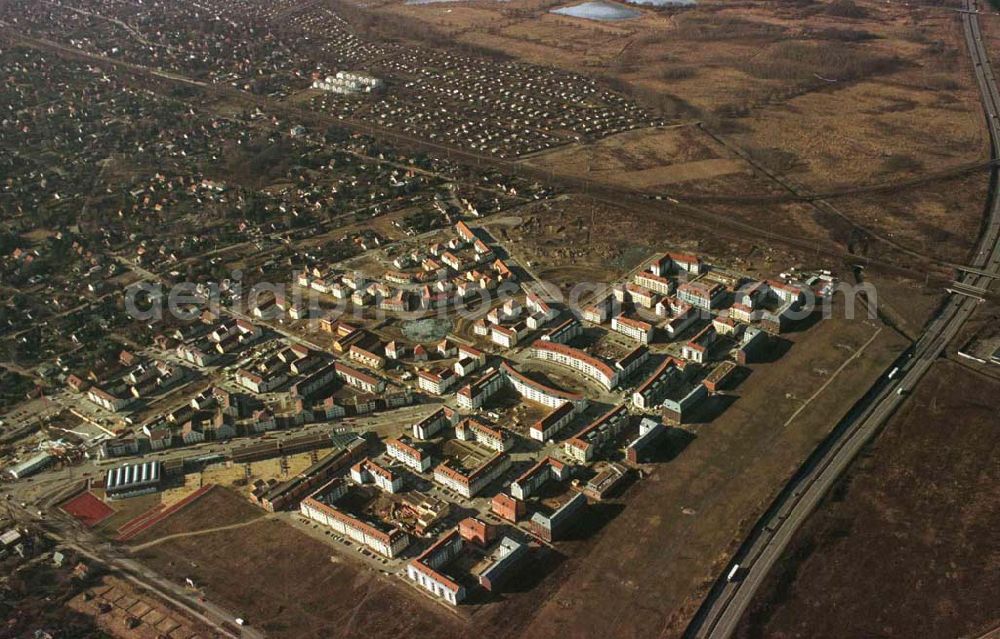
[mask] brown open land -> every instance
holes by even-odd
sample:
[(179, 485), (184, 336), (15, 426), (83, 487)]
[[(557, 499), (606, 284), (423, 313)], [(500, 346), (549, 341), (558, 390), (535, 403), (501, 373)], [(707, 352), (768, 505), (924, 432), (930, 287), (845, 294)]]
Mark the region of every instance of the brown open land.
[[(698, 602), (750, 525), (791, 473), (833, 425), (833, 416), (842, 414), (896, 355), (904, 342), (899, 336), (868, 321), (830, 320), (792, 337), (793, 343), (779, 363), (752, 365), (750, 377), (734, 391), (735, 399), (720, 399), (712, 413), (725, 409), (713, 422), (711, 413), (675, 432), (672, 458), (628, 493), (624, 510), (589, 545), (570, 560), (564, 585), (528, 624), (524, 636), (544, 637), (573, 629), (591, 636), (642, 637), (679, 635)], [(862, 354), (839, 370), (863, 346)]]
[(972, 74), (955, 74), (956, 66), (967, 65), (956, 12), (942, 7), (899, 6), (866, 0), (807, 0), (791, 3), (699, 3), (698, 7), (679, 9), (640, 8), (640, 19), (610, 23), (552, 15), (548, 10), (562, 5), (536, 0), (517, 0), (507, 3), (405, 5), (398, 2), (371, 3), (368, 8), (383, 19), (383, 29), (395, 36), (455, 41), (523, 60), (605, 78), (643, 101), (683, 120), (706, 119), (736, 133), (751, 148), (797, 158), (797, 173), (813, 185), (857, 182), (885, 174), (906, 175), (923, 163), (936, 165), (986, 156), (986, 143)]
[(262, 517), (265, 513), (240, 495), (222, 487), (216, 486), (174, 514), (152, 526), (130, 540), (130, 544), (139, 545), (155, 540), (179, 534), (195, 532), (203, 530), (238, 525)]
[(940, 362), (916, 389), (913, 397), (890, 422), (794, 538), (742, 620), (737, 637), (798, 637), (859, 636), (948, 638), (980, 635), (1000, 625), (995, 602), (1000, 601), (996, 532), (1000, 523), (1000, 469), (996, 462), (1000, 449), (996, 431), (1000, 399), (1000, 382), (952, 362)]
[[(697, 7), (665, 9), (638, 7), (639, 19), (605, 23), (550, 14), (551, 9), (568, 4), (529, 0), (411, 5), (391, 0), (368, 4), (365, 10), (379, 19), (364, 23), (373, 34), (435, 46), (448, 42), (520, 60), (599, 77), (684, 127), (644, 129), (554, 149), (523, 161), (562, 174), (641, 189), (661, 188), (675, 195), (769, 196), (783, 191), (774, 176), (801, 192), (821, 192), (896, 182), (988, 160), (988, 150), (983, 115), (956, 12), (946, 7), (857, 0), (809, 0), (769, 3), (700, 2)], [(967, 206), (966, 196), (986, 188), (986, 170), (973, 173), (965, 181), (935, 180), (922, 189), (903, 188), (876, 199), (841, 203), (847, 217), (913, 249), (943, 259), (959, 259), (971, 246), (966, 230), (977, 226), (982, 205)], [(777, 217), (769, 225), (823, 239), (831, 233), (840, 244), (849, 241), (806, 205), (760, 206)], [(730, 209), (736, 219), (761, 225), (764, 211), (740, 205)]]
[(460, 622), (445, 612), (431, 614), (428, 610), (438, 606), (406, 591), (405, 586), (341, 560), (330, 560), (339, 552), (280, 521), (265, 520), (240, 528), (192, 537), (170, 539), (140, 552), (138, 557), (163, 575), (182, 583), (185, 578), (192, 578), (211, 600), (238, 611), (270, 637), (306, 638), (370, 636), (377, 628), (379, 636), (414, 636), (445, 637), (459, 635)]
[(750, 185), (752, 166), (693, 126), (670, 128), (642, 129), (616, 135), (582, 145), (573, 145), (542, 154), (525, 162), (564, 174), (580, 176), (597, 182), (640, 189), (689, 187), (686, 183), (699, 182), (702, 189), (708, 183), (730, 193), (737, 184), (759, 191), (760, 185)]

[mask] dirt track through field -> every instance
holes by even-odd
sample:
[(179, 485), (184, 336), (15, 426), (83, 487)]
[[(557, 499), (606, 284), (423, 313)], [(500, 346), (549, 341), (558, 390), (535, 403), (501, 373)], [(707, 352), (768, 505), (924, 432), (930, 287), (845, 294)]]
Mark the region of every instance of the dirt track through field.
[(143, 550), (169, 540), (197, 536), (240, 528), (256, 523), (262, 520), (276, 517), (272, 512), (253, 519), (239, 523), (187, 532), (172, 534), (147, 542), (130, 547), (130, 550), (134, 552)]

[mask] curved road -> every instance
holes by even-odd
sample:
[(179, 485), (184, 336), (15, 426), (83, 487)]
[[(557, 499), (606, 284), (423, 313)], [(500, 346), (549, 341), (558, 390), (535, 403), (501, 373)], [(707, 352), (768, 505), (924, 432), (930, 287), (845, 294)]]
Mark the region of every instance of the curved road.
[[(936, 318), (928, 325), (920, 338), (897, 362), (898, 370), (891, 378), (884, 376), (852, 410), (805, 463), (759, 521), (723, 575), (719, 578), (685, 633), (685, 637), (723, 639), (731, 635), (756, 591), (796, 531), (864, 446), (901, 404), (973, 313), (979, 300), (951, 292)], [(993, 160), (1000, 157), (1000, 94), (983, 44), (978, 18), (977, 0), (964, 0), (963, 29), (980, 90), (991, 138)], [(969, 287), (987, 289), (1000, 271), (1000, 199), (994, 184), (988, 220), (972, 261), (974, 268), (990, 275), (966, 273), (957, 281)], [(736, 580), (728, 581), (730, 571), (737, 563), (740, 568)]]

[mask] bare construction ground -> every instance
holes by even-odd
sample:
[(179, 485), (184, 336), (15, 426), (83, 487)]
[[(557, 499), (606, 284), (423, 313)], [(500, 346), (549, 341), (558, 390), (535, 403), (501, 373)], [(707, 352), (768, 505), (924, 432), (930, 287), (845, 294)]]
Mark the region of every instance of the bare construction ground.
[(940, 362), (916, 389), (914, 398), (903, 407), (794, 538), (742, 620), (737, 637), (807, 638), (856, 636), (950, 638), (981, 635), (1000, 624), (995, 603), (1000, 600), (996, 532), (1000, 523), (1000, 497), (995, 489), (1000, 480), (997, 416), (1000, 411), (1000, 379), (983, 376), (953, 362)]
[(238, 526), (263, 517), (266, 513), (252, 504), (242, 496), (220, 486), (215, 487), (173, 515), (145, 530), (130, 541), (132, 545), (142, 545), (160, 539), (212, 529)]
[(458, 636), (461, 626), (459, 620), (443, 610), (435, 615), (438, 605), (407, 592), (406, 585), (339, 559), (338, 551), (277, 520), (264, 520), (244, 527), (191, 537), (174, 538), (139, 552), (139, 558), (163, 575), (180, 583), (191, 577), (209, 599), (241, 613), (270, 637), (298, 639), (308, 637), (417, 636), (439, 637)]

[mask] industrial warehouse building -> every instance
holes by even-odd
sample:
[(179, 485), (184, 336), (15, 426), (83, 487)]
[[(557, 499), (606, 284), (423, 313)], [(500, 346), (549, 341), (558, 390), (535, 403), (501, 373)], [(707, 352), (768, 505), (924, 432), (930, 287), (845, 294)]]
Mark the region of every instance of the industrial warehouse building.
[(107, 471), (105, 488), (108, 499), (126, 498), (155, 492), (160, 489), (162, 477), (160, 461), (152, 461), (139, 464), (129, 464)]
[(35, 473), (54, 463), (55, 457), (51, 454), (47, 452), (41, 452), (13, 466), (7, 468), (6, 473), (14, 480), (20, 479)]

